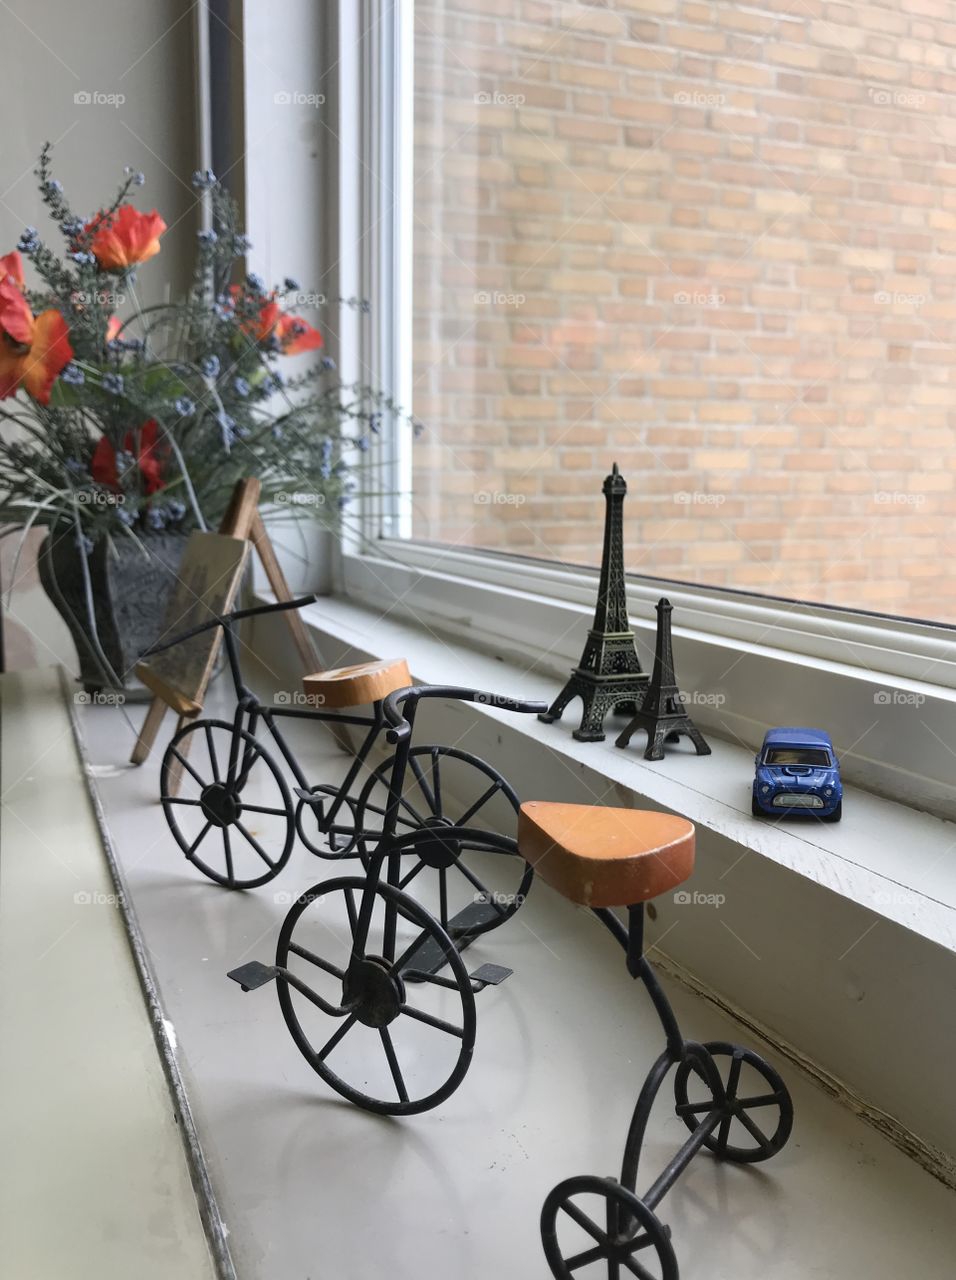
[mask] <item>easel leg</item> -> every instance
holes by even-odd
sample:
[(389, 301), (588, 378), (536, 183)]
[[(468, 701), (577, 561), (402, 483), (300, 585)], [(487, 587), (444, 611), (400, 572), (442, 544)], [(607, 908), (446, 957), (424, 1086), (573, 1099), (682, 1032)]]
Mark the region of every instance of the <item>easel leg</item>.
[[(258, 508), (252, 518), (249, 536), (258, 554), (271, 587), (278, 601), (289, 601), (292, 596), (280, 564), (277, 558)], [(305, 673), (322, 668), (324, 664), (297, 611), (290, 611), (285, 616)], [(354, 755), (355, 749), (351, 736), (346, 726), (331, 723), (326, 726), (339, 747), (347, 754)]]
[(150, 705), (133, 749), (130, 759), (131, 764), (140, 765), (145, 761), (149, 754), (154, 743), (167, 709), (166, 703), (158, 697), (154, 697)]
[[(183, 766), (180, 761), (174, 757), (172, 761), (168, 775), (168, 795), (173, 796), (178, 795), (182, 779)], [(185, 737), (176, 749), (183, 758), (188, 755), (190, 745), (194, 735), (190, 734)], [(191, 717), (181, 716), (178, 719), (175, 732), (177, 733), (190, 721)]]

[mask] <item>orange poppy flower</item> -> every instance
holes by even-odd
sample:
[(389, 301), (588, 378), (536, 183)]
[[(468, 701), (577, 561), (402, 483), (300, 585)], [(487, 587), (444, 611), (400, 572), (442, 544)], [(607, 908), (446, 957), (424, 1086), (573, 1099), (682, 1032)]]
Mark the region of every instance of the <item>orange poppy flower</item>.
[(297, 316), (282, 314), (276, 325), (276, 334), (283, 354), (298, 354), (321, 348), (324, 344), (321, 332)]
[[(279, 305), (272, 296), (264, 299), (255, 317), (246, 319), (241, 324), (241, 329), (258, 343), (264, 343), (272, 334), (280, 318), (280, 310)], [(234, 307), (238, 306), (243, 293), (241, 286), (233, 285), (228, 289)]]
[(125, 203), (112, 215), (100, 214), (86, 226), (86, 231), (93, 233), (90, 248), (99, 266), (104, 270), (121, 271), (148, 260), (160, 252), (160, 238), (167, 228), (164, 220), (155, 210), (150, 213), (141, 213), (131, 205)]
[(8, 271), (0, 281), (0, 400), (11, 396), (22, 386), (41, 404), (48, 405), (54, 380), (73, 357), (68, 327), (61, 313), (55, 309), (48, 309), (35, 318), (13, 272)]

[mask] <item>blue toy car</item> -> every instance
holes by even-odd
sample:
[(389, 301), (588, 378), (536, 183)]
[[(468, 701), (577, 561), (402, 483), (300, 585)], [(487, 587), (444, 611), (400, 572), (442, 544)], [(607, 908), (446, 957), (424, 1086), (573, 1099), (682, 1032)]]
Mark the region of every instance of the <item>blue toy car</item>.
[(838, 763), (829, 734), (819, 729), (782, 726), (768, 731), (757, 756), (752, 796), (753, 816), (814, 816), (826, 821), (835, 822), (841, 819), (843, 791)]

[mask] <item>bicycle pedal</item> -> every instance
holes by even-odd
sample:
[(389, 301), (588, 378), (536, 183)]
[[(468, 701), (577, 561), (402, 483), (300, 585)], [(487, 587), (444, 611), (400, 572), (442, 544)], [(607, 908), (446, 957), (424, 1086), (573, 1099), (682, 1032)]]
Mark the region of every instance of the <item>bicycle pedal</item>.
[(513, 974), (513, 970), (506, 967), (490, 963), (485, 963), (469, 975), (471, 982), (480, 984), (474, 990), (479, 991), (490, 985), (497, 986)]
[(321, 822), (324, 816), (324, 797), (320, 794), (318, 794), (305, 788), (295, 787), (294, 792), (299, 799), (310, 806), (320, 822)]
[(278, 972), (275, 966), (267, 965), (257, 961), (251, 961), (227, 973), (227, 977), (237, 982), (244, 992), (252, 991), (266, 984), (276, 978)]

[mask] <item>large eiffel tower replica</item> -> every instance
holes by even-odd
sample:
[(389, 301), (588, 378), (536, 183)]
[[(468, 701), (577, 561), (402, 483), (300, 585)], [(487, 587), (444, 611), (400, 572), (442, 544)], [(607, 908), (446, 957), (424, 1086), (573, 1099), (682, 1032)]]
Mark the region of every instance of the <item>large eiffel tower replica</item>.
[(547, 712), (540, 715), (540, 719), (548, 723), (560, 718), (567, 705), (576, 697), (580, 697), (583, 705), (580, 727), (573, 732), (574, 738), (581, 741), (599, 741), (604, 739), (603, 723), (609, 711), (625, 714), (635, 714), (647, 687), (648, 677), (641, 669), (632, 632), (628, 624), (623, 552), (623, 507), (628, 485), (615, 462), (602, 487), (607, 503), (599, 591), (593, 624), (588, 634), (581, 660), (573, 670), (568, 681)]

